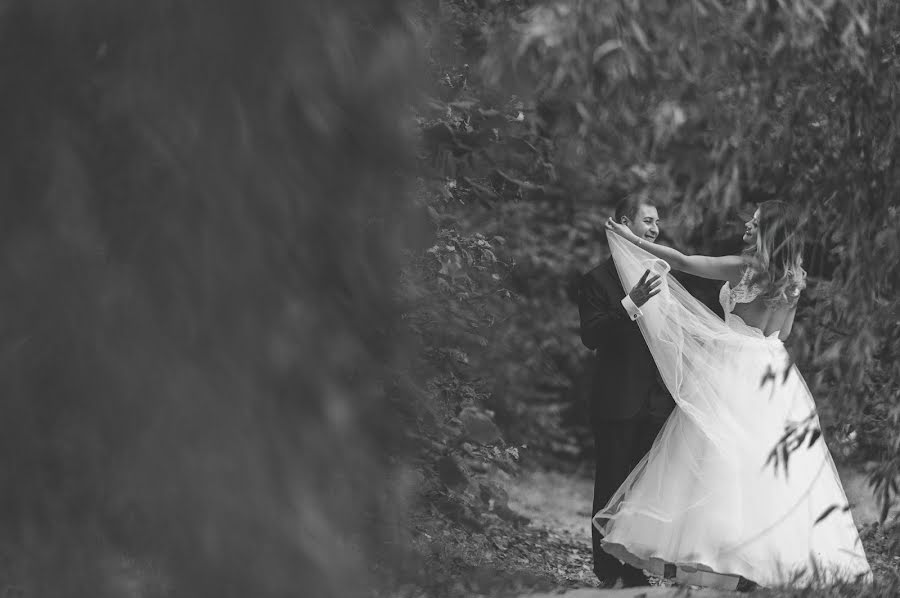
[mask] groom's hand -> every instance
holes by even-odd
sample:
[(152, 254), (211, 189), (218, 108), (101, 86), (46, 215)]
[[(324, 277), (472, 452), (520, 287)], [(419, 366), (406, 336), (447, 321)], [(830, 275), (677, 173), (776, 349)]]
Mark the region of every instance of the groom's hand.
[(659, 284), (661, 284), (660, 275), (655, 275), (649, 278), (650, 271), (646, 270), (642, 277), (629, 293), (631, 299), (638, 308), (642, 307), (648, 300), (660, 292)]

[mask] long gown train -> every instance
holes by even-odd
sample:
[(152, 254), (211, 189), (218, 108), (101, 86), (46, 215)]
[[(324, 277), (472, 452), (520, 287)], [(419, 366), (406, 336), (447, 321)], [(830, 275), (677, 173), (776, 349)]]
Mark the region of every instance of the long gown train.
[[(619, 559), (658, 575), (674, 573), (683, 583), (732, 588), (740, 576), (764, 586), (870, 578), (871, 572), (834, 464), (823, 438), (807, 436), (803, 444), (788, 454), (787, 467), (774, 468), (768, 458), (789, 425), (818, 424), (813, 397), (776, 334), (766, 337), (730, 311), (727, 282), (721, 295), (727, 318), (724, 322), (691, 295), (671, 276), (664, 276), (660, 294), (641, 308), (645, 315), (638, 322), (663, 379), (677, 406), (649, 451), (604, 508), (594, 516), (594, 523), (604, 535), (604, 549)], [(613, 257), (624, 287), (631, 288), (647, 268), (666, 275), (669, 265), (614, 234), (608, 234)], [(832, 507), (829, 515), (817, 522)]]

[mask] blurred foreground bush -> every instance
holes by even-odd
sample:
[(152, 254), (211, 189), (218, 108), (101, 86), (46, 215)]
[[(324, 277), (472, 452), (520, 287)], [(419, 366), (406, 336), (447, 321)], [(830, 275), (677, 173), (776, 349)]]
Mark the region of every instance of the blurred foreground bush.
[(367, 571), (374, 561), (391, 561), (392, 525), (407, 487), (386, 456), (395, 438), (378, 372), (398, 354), (390, 290), (396, 279), (398, 246), (407, 232), (402, 171), (410, 162), (401, 120), (415, 72), (410, 63), (413, 39), (395, 1), (136, 2), (128, 0), (60, 1), (6, 1), (0, 12), (0, 287), (0, 399), (2, 403), (0, 541), (5, 556), (7, 584), (30, 596), (106, 596), (162, 594), (181, 596), (352, 596), (368, 588)]

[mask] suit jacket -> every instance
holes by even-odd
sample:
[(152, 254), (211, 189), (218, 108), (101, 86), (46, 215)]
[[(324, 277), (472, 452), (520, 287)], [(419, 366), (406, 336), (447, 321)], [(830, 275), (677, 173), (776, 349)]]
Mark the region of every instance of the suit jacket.
[(655, 363), (636, 322), (631, 320), (621, 303), (626, 294), (621, 284), (612, 258), (583, 276), (578, 296), (581, 340), (585, 346), (594, 351), (590, 410), (593, 422), (626, 420), (646, 415), (665, 417), (674, 408), (674, 402), (662, 382)]

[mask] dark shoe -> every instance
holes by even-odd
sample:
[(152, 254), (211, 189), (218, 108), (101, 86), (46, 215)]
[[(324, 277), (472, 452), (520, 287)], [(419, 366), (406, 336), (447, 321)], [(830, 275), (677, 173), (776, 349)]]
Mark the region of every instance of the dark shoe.
[(616, 586), (620, 582), (619, 578), (602, 578), (598, 577), (599, 582), (598, 587), (600, 589), (614, 589), (620, 586)]
[(631, 570), (626, 570), (621, 577), (623, 588), (642, 587), (649, 586), (651, 585), (648, 577), (643, 572), (636, 569)]
[(616, 585), (622, 573), (622, 567), (621, 563), (615, 563), (616, 566), (612, 567), (608, 566), (599, 571), (595, 568), (594, 572), (599, 582), (599, 589), (613, 589)]

